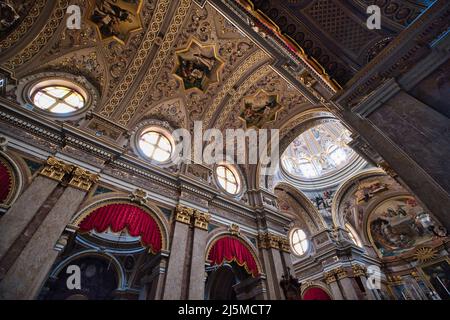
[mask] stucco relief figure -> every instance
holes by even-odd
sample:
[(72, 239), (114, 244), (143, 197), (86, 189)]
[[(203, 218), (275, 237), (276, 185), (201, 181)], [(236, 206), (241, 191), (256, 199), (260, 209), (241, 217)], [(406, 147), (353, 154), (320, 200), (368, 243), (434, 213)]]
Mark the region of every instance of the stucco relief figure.
[(272, 122), (276, 119), (278, 111), (280, 111), (282, 107), (278, 102), (278, 95), (271, 95), (267, 94), (264, 90), (259, 90), (255, 95), (248, 97), (244, 98), (244, 107), (241, 112), (240, 117), (246, 124), (247, 128), (261, 128), (267, 123)]
[(375, 245), (382, 256), (392, 256), (404, 253), (417, 246), (425, 243), (436, 237), (433, 231), (434, 221), (429, 225), (425, 224), (420, 217), (425, 214), (423, 209), (409, 198), (398, 198), (396, 199), (387, 201), (377, 208), (369, 217), (369, 226), (370, 234)]
[(219, 81), (220, 75), (220, 70), (224, 63), (215, 55), (215, 46), (203, 45), (193, 39), (186, 49), (177, 52), (177, 62), (174, 74), (182, 80), (185, 90), (196, 88), (205, 92), (210, 84)]
[(91, 14), (90, 19), (97, 27), (102, 39), (115, 38), (120, 41), (125, 42), (130, 32), (141, 28), (141, 23), (139, 13), (141, 1), (127, 1), (123, 0), (119, 1), (105, 0), (96, 0)]

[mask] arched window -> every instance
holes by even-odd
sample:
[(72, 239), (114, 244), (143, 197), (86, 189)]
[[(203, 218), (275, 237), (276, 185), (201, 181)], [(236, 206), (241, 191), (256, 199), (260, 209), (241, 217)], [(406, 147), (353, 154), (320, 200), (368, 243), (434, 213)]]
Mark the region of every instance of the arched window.
[(85, 99), (79, 90), (65, 86), (59, 85), (51, 85), (36, 89), (32, 94), (31, 99), (36, 107), (40, 109), (51, 113), (60, 114), (70, 114), (80, 110), (85, 107)]
[(346, 224), (345, 227), (348, 233), (350, 238), (354, 244), (360, 247), (362, 247), (362, 244), (354, 229), (348, 224)]
[(169, 160), (172, 154), (173, 147), (168, 136), (160, 131), (150, 128), (142, 133), (139, 139), (139, 147), (143, 154), (148, 158), (155, 161), (160, 162), (165, 162)]
[(291, 245), (291, 246), (295, 254), (299, 256), (303, 256), (308, 250), (309, 246), (309, 241), (305, 232), (301, 229), (294, 229), (291, 234), (291, 239), (290, 237)]
[(240, 181), (238, 176), (229, 166), (221, 165), (216, 168), (217, 179), (220, 186), (227, 192), (234, 195), (238, 194), (240, 190), (241, 184), (240, 186)]

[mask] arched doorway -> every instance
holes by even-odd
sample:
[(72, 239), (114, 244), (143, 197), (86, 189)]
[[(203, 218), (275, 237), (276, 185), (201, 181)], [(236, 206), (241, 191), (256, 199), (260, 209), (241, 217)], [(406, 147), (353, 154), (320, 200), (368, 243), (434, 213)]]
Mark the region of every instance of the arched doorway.
[(257, 288), (260, 284), (261, 280), (259, 276), (260, 273), (256, 258), (249, 247), (244, 240), (238, 237), (229, 235), (220, 237), (213, 242), (208, 251), (207, 256), (211, 266), (206, 269), (207, 275), (205, 298), (208, 300), (249, 300), (257, 298), (258, 292)]
[[(41, 299), (46, 300), (111, 300), (115, 298), (114, 291), (118, 289), (119, 277), (118, 272), (116, 267), (110, 258), (99, 255), (87, 255), (73, 260), (68, 263), (60, 270), (56, 276), (49, 278), (41, 295)], [(72, 281), (68, 278), (75, 274), (72, 270), (67, 270), (71, 266), (77, 266), (80, 270), (80, 288), (71, 289), (67, 283)]]

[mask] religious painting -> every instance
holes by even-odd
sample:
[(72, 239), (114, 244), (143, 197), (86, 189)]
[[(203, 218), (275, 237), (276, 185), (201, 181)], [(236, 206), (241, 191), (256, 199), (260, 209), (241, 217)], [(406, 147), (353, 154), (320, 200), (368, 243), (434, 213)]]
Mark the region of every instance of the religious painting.
[(266, 124), (275, 121), (278, 113), (282, 108), (278, 100), (278, 95), (271, 95), (263, 90), (259, 90), (256, 94), (243, 98), (243, 107), (240, 114), (240, 118), (245, 122), (247, 128), (255, 128), (260, 129)]
[(0, 32), (6, 31), (7, 30), (12, 26), (13, 26), (16, 21), (19, 20), (20, 16), (17, 12), (15, 8), (13, 3), (10, 3), (10, 1), (0, 1)]
[(217, 55), (215, 46), (202, 44), (194, 39), (191, 40), (186, 48), (176, 52), (176, 62), (174, 74), (182, 83), (185, 90), (196, 89), (205, 92), (211, 84), (219, 82), (224, 63)]
[(122, 44), (126, 43), (131, 33), (142, 29), (142, 23), (140, 13), (143, 2), (143, 0), (91, 0), (91, 5), (88, 11), (88, 18), (90, 22), (94, 24), (102, 40), (115, 40)]
[(371, 198), (377, 194), (382, 192), (388, 190), (388, 188), (387, 184), (384, 184), (379, 181), (375, 181), (373, 182), (359, 185), (357, 190), (355, 193), (356, 200), (358, 204), (365, 202), (368, 202)]
[(421, 206), (419, 206), (413, 197), (400, 197), (392, 198), (382, 203), (374, 210), (370, 214), (368, 220), (368, 229), (369, 235), (378, 252), (381, 257), (386, 257), (395, 256), (406, 252), (439, 236), (435, 231), (442, 227), (427, 214)]
[(423, 265), (421, 268), (422, 271), (430, 285), (431, 285), (442, 300), (450, 300), (450, 265), (448, 259), (444, 258), (444, 259)]

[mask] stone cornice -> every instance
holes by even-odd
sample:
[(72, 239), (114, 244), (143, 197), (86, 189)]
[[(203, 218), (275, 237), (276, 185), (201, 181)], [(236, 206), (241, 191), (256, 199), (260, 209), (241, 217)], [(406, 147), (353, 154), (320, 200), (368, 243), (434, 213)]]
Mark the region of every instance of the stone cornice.
[(360, 103), (365, 99), (367, 95), (383, 83), (386, 79), (395, 78), (407, 72), (410, 68), (411, 64), (422, 58), (431, 51), (430, 48), (433, 44), (435, 40), (440, 38), (448, 29), (450, 16), (450, 2), (446, 1), (437, 1), (431, 6), (425, 12), (398, 36), (379, 54), (356, 75), (346, 86), (343, 91), (339, 92), (333, 99), (344, 108), (351, 108)]

